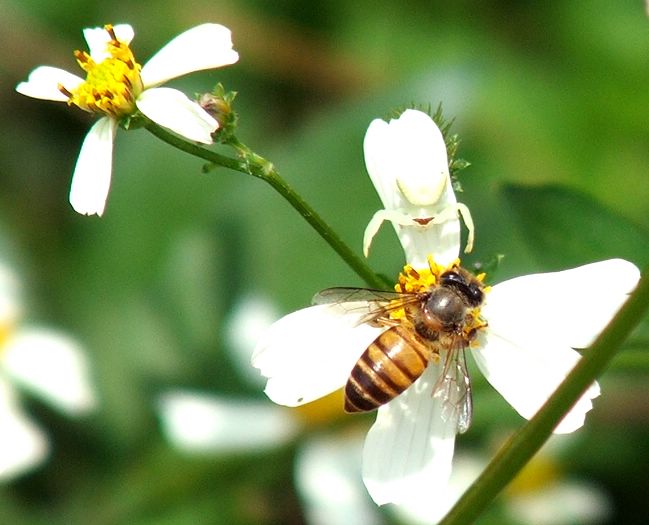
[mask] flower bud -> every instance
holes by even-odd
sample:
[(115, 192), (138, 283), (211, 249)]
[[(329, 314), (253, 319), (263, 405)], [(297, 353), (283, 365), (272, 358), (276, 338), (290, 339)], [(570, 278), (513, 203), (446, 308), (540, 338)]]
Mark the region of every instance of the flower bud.
[(232, 107), (234, 99), (238, 92), (226, 92), (223, 86), (219, 82), (212, 93), (205, 93), (201, 95), (198, 100), (198, 104), (210, 115), (217, 120), (219, 125), (215, 133), (216, 138), (222, 142), (227, 142), (229, 137), (233, 134), (237, 124), (238, 116)]

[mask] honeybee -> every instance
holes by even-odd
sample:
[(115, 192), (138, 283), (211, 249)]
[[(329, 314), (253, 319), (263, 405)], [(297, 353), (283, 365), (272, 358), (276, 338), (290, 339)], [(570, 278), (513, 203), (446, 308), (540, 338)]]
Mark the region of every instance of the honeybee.
[[(416, 381), (431, 362), (443, 362), (443, 370), (432, 391), (432, 396), (442, 403), (442, 415), (445, 419), (456, 418), (456, 432), (463, 433), (469, 428), (472, 418), (471, 385), (464, 351), (476, 336), (478, 328), (487, 325), (484, 321), (475, 318), (474, 312), (484, 301), (484, 285), (478, 278), (460, 266), (453, 266), (441, 274), (435, 284), (421, 292), (391, 292), (360, 288), (332, 288), (324, 290), (315, 296), (314, 303), (319, 304), (337, 303), (351, 312), (365, 312), (359, 322), (388, 327), (365, 350), (352, 369), (345, 387), (344, 410), (350, 413), (371, 411), (395, 398)], [(402, 315), (392, 315), (402, 308)]]

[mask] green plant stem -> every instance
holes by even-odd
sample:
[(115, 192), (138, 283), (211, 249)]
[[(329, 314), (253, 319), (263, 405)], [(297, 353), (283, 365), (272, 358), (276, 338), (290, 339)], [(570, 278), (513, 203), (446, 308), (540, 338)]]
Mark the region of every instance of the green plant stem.
[(541, 409), (531, 420), (509, 439), (482, 473), (440, 523), (439, 525), (466, 525), (473, 522), (481, 514), (504, 487), (510, 482), (547, 440), (558, 423), (587, 389), (606, 368), (624, 341), (646, 313), (649, 308), (649, 278), (646, 269), (636, 289), (620, 310)]
[(252, 152), (245, 146), (234, 139), (230, 143), (241, 153), (241, 158), (236, 159), (215, 152), (185, 140), (169, 132), (149, 120), (145, 125), (146, 129), (163, 141), (183, 151), (216, 165), (260, 178), (269, 184), (288, 201), (291, 205), (316, 231), (334, 250), (370, 287), (383, 289), (391, 285), (372, 271), (365, 261), (355, 254), (348, 246), (302, 197), (291, 188), (280, 176), (273, 164)]

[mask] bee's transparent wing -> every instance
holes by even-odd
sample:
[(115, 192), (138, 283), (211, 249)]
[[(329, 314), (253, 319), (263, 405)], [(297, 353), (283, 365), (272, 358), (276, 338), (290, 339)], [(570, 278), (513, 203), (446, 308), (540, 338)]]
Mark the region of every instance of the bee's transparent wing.
[(315, 295), (312, 302), (317, 305), (328, 304), (333, 304), (347, 312), (360, 315), (358, 324), (369, 323), (376, 323), (382, 325), (392, 324), (389, 313), (407, 305), (421, 300), (421, 294), (415, 293), (404, 293), (363, 288), (343, 287), (327, 288)]
[(471, 424), (473, 410), (470, 378), (467, 367), (464, 348), (450, 349), (446, 352), (442, 374), (433, 388), (433, 397), (439, 400), (442, 405), (442, 416), (445, 421), (455, 419), (457, 432), (461, 434), (467, 431)]
[(345, 287), (328, 288), (319, 292), (313, 297), (312, 304), (352, 303), (355, 302), (373, 302), (386, 303), (399, 298), (404, 295), (394, 291), (387, 291), (363, 288)]

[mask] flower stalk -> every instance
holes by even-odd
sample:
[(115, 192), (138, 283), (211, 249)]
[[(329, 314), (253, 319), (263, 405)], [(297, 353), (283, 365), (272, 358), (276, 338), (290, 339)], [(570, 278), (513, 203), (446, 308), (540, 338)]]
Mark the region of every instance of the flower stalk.
[(645, 269), (637, 287), (603, 332), (597, 338), (578, 363), (537, 414), (525, 425), (509, 439), (479, 477), (438, 525), (455, 525), (473, 523), (494, 499), (527, 463), (549, 438), (554, 428), (597, 377), (601, 375), (614, 357), (624, 341), (643, 318), (649, 309), (649, 279), (647, 275), (649, 269)]
[(235, 138), (231, 137), (228, 143), (236, 149), (240, 158), (237, 159), (223, 155), (190, 142), (168, 131), (149, 120), (145, 125), (146, 129), (161, 140), (178, 149), (209, 162), (214, 165), (220, 166), (256, 177), (266, 182), (288, 201), (291, 205), (356, 273), (371, 287), (382, 289), (389, 288), (390, 284), (378, 276), (360, 257), (356, 255), (340, 237), (321, 217), (280, 175), (272, 163), (253, 152)]

